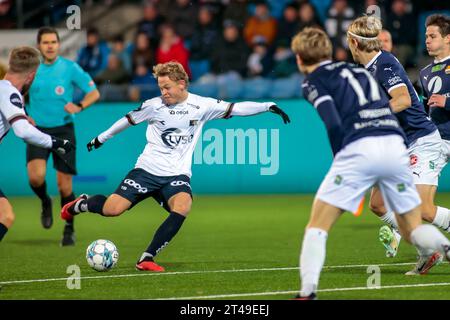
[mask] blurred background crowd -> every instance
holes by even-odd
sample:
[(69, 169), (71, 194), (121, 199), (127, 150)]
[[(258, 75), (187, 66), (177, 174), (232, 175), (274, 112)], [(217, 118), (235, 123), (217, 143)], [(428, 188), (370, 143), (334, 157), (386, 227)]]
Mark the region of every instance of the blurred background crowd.
[(375, 12), (381, 16), (383, 27), (392, 34), (393, 52), (407, 70), (413, 81), (417, 78), (419, 69), (429, 62), (424, 44), (424, 23), (426, 16), (437, 11), (449, 13), (450, 5), (447, 1), (435, 0), (420, 1), (396, 0), (368, 0), (364, 1), (348, 0), (271, 0), (263, 1), (229, 0), (161, 0), (131, 1), (106, 0), (68, 1), (39, 1), (22, 0), (18, 1), (0, 0), (0, 29), (35, 29), (44, 25), (65, 28), (68, 6), (74, 4), (80, 6), (82, 26), (86, 33), (86, 43), (81, 43), (75, 59), (94, 79), (99, 87), (104, 101), (136, 101), (150, 98), (160, 93), (152, 74), (152, 65), (173, 60), (179, 61), (186, 68), (191, 80), (191, 91), (204, 95), (231, 99), (286, 98), (301, 97), (300, 84), (303, 76), (298, 73), (294, 56), (290, 49), (291, 38), (305, 26), (319, 26), (329, 34), (334, 46), (334, 59), (344, 61), (352, 61), (346, 42), (346, 30), (351, 21), (362, 14)]

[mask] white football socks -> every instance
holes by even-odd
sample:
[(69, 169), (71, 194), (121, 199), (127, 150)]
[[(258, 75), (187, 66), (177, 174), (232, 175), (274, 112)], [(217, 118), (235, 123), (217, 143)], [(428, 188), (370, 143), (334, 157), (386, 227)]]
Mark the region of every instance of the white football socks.
[(318, 228), (310, 228), (305, 231), (300, 258), (301, 289), (301, 296), (308, 296), (317, 290), (320, 274), (325, 260), (326, 250), (327, 232)]
[(436, 215), (432, 223), (434, 225), (446, 231), (446, 232), (450, 232), (450, 210), (446, 208), (440, 207), (438, 205)]
[(431, 225), (427, 224), (422, 224), (416, 228), (412, 231), (410, 236), (412, 244), (417, 248), (421, 256), (430, 256), (433, 252), (438, 251), (445, 256), (444, 246), (450, 246), (450, 241), (435, 227)]
[(387, 212), (387, 213), (380, 217), (379, 218), (384, 222), (390, 226), (392, 228), (398, 230), (398, 225), (395, 216), (394, 212), (390, 211)]

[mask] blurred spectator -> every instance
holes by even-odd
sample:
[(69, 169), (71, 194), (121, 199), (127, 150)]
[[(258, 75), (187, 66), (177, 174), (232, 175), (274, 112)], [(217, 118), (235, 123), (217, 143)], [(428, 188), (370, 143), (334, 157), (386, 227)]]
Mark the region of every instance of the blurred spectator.
[(308, 2), (305, 2), (301, 3), (298, 9), (299, 21), (299, 31), (306, 27), (318, 27), (322, 28), (322, 25), (319, 17), (314, 6)]
[(214, 49), (211, 63), (211, 67), (214, 74), (222, 74), (230, 72), (235, 72), (245, 77), (246, 72), (246, 67), (249, 49), (241, 35), (238, 26), (235, 22), (228, 20), (224, 21), (223, 37), (219, 40)]
[(191, 73), (188, 61), (189, 61), (189, 52), (184, 45), (182, 40), (175, 30), (173, 26), (169, 24), (164, 24), (166, 25), (161, 26), (161, 36), (159, 45), (156, 51), (156, 63), (164, 63), (172, 61), (176, 61), (180, 63), (183, 67), (189, 76), (191, 78)]
[(382, 1), (374, 0), (366, 0), (363, 2), (357, 2), (355, 8), (358, 16), (365, 14), (369, 15), (373, 15), (373, 14), (380, 18), (384, 25), (384, 22), (385, 24), (387, 18), (385, 9), (384, 4), (385, 1), (381, 0)]
[(230, 21), (234, 21), (239, 28), (243, 29), (248, 18), (248, 15), (247, 0), (230, 0), (229, 4), (226, 7), (223, 16), (223, 21), (229, 20)]
[(159, 40), (159, 35), (158, 31), (160, 26), (161, 26), (165, 19), (160, 15), (156, 6), (153, 2), (149, 1), (144, 4), (143, 11), (143, 19), (138, 23), (137, 32), (140, 33), (145, 33), (151, 42), (157, 44)]
[(382, 29), (379, 34), (377, 38), (381, 41), (382, 49), (383, 50), (388, 52), (392, 52), (393, 46), (392, 38), (390, 33), (388, 30), (384, 29)]
[(193, 35), (191, 43), (190, 56), (191, 60), (201, 60), (210, 59), (214, 43), (219, 35), (219, 31), (216, 27), (213, 21), (213, 14), (208, 6), (201, 6), (198, 13), (196, 32)]
[(212, 10), (209, 6), (201, 6), (198, 13), (197, 26), (196, 30), (192, 37), (190, 52), (190, 65), (192, 73), (192, 80), (194, 81), (203, 75), (209, 72), (210, 66), (209, 61), (211, 58), (215, 43), (220, 34), (213, 20), (214, 18)]
[(141, 32), (136, 35), (133, 53), (132, 54), (132, 67), (135, 72), (138, 65), (142, 65), (147, 67), (149, 70), (154, 65), (155, 59), (154, 55), (149, 38), (147, 37), (145, 33)]
[(141, 64), (136, 66), (129, 90), (129, 99), (132, 101), (139, 101), (151, 98), (157, 94), (158, 90), (157, 82), (153, 76), (151, 70), (145, 64)]
[(95, 83), (102, 84), (106, 83), (109, 84), (126, 84), (129, 80), (129, 75), (125, 68), (123, 67), (122, 62), (118, 55), (114, 54), (110, 54), (108, 58), (108, 63), (107, 68), (99, 73), (94, 79)]
[(264, 37), (269, 46), (274, 42), (277, 32), (277, 23), (276, 19), (270, 16), (269, 8), (267, 4), (263, 2), (256, 3), (255, 11), (254, 15), (249, 18), (246, 23), (244, 29), (244, 38), (248, 45), (251, 47), (255, 37), (260, 36)]
[(271, 53), (264, 38), (265, 37), (259, 37), (261, 38), (256, 37), (253, 44), (252, 51), (248, 58), (247, 63), (247, 75), (250, 77), (262, 77), (267, 76), (271, 69), (272, 57)]
[(12, 29), (17, 27), (16, 23), (17, 19), (15, 14), (15, 10), (13, 10), (13, 1), (11, 0), (0, 0), (0, 29)]
[(341, 61), (346, 61), (350, 58), (347, 50), (347, 42), (346, 38), (348, 27), (352, 21), (355, 17), (355, 13), (353, 9), (348, 6), (347, 0), (334, 0), (333, 4), (328, 11), (328, 16), (325, 22), (325, 28), (327, 33), (330, 37), (334, 48), (334, 56), (336, 60)]
[(122, 65), (129, 74), (133, 73), (132, 72), (132, 66), (131, 57), (130, 53), (126, 50), (125, 45), (124, 37), (122, 35), (118, 35), (113, 39), (111, 52), (118, 56), (121, 61)]
[(1, 81), (4, 77), (7, 71), (7, 66), (4, 64), (0, 62), (0, 79)]
[(388, 20), (385, 28), (391, 32), (393, 44), (395, 42), (395, 49), (394, 53), (402, 65), (406, 66), (413, 63), (414, 53), (415, 53), (414, 49), (417, 43), (417, 26), (416, 19), (408, 7), (408, 3), (404, 0), (394, 0), (392, 3), (391, 10), (388, 14)]
[(107, 65), (108, 57), (110, 50), (106, 43), (100, 40), (99, 31), (95, 28), (89, 28), (87, 31), (87, 42), (86, 46), (82, 47), (79, 52), (77, 61), (80, 66), (93, 78), (101, 71), (105, 69)]
[(290, 42), (293, 36), (295, 36), (299, 30), (298, 7), (294, 3), (288, 5), (284, 8), (282, 16), (278, 23), (277, 37), (277, 41), (283, 40), (284, 41), (286, 40)]
[(188, 0), (176, 0), (172, 7), (170, 12), (169, 19), (170, 23), (174, 26), (175, 32), (185, 40), (190, 40), (195, 30), (195, 25), (192, 21), (196, 21), (197, 17), (198, 8), (192, 1)]
[(290, 48), (290, 41), (286, 41), (286, 39), (281, 39), (276, 44), (275, 52), (273, 58), (273, 71), (271, 75), (276, 78), (281, 78), (288, 77), (297, 72), (296, 58), (294, 54)]

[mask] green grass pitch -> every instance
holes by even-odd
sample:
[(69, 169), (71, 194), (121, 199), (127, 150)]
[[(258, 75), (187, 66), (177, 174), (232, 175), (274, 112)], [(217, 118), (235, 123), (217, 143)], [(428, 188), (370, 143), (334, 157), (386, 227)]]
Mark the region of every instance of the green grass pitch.
[[(77, 241), (75, 247), (59, 247), (63, 224), (59, 217), (58, 198), (54, 198), (54, 226), (48, 231), (40, 226), (40, 206), (36, 197), (10, 198), (16, 214), (16, 223), (0, 244), (0, 300), (13, 299), (167, 299), (171, 298), (206, 299), (290, 299), (299, 286), (298, 261), (303, 231), (308, 218), (313, 197), (309, 195), (249, 195), (245, 196), (196, 196), (191, 213), (178, 235), (157, 257), (157, 261), (167, 269), (165, 273), (147, 273), (134, 270), (135, 262), (147, 246), (159, 224), (165, 219), (167, 213), (150, 198), (118, 218), (106, 218), (93, 214), (84, 214), (76, 219)], [(327, 256), (320, 283), (319, 299), (450, 299), (450, 266), (445, 262), (431, 270), (428, 275), (408, 277), (403, 274), (414, 266), (416, 251), (409, 245), (402, 242), (398, 256), (393, 259), (386, 258), (377, 238), (380, 221), (368, 211), (367, 206), (359, 218), (346, 213), (332, 231), (327, 241)], [(90, 242), (99, 238), (110, 239), (118, 247), (120, 255), (118, 265), (112, 271), (100, 273), (90, 269), (85, 258), (85, 251)], [(67, 279), (71, 274), (66, 273), (68, 265), (79, 265), (81, 272), (81, 289), (67, 289)], [(367, 269), (370, 264), (380, 266), (381, 289), (367, 289), (368, 278), (372, 275)], [(441, 193), (437, 197), (437, 204), (450, 208), (450, 194)]]

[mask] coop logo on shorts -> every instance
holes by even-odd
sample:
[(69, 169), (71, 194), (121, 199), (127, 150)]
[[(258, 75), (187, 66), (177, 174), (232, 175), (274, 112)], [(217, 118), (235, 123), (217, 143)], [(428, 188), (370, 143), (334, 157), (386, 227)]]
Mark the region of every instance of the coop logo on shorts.
[(130, 186), (138, 190), (139, 193), (147, 193), (148, 189), (144, 187), (143, 187), (138, 183), (131, 179), (126, 179), (125, 178), (124, 183), (129, 185)]
[(176, 180), (178, 181), (173, 181), (169, 184), (172, 186), (176, 187), (180, 186), (185, 185), (189, 188), (191, 189), (191, 187), (189, 183), (185, 181)]
[(64, 87), (62, 86), (57, 86), (55, 89), (55, 93), (58, 95), (63, 95), (65, 91)]

